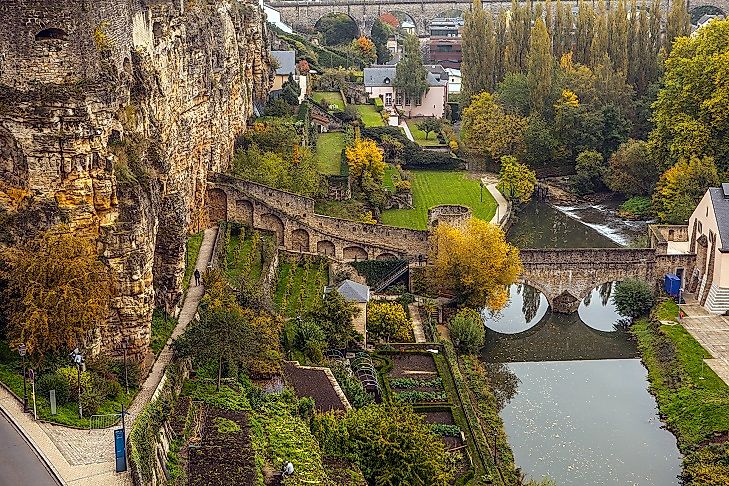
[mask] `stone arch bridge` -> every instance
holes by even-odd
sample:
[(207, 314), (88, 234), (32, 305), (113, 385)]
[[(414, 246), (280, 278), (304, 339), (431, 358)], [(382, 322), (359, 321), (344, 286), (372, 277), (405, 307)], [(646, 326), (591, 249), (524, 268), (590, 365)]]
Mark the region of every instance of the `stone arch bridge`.
[[(209, 222), (215, 222), (223, 220), (240, 222), (255, 228), (276, 233), (279, 246), (291, 251), (318, 254), (342, 261), (374, 259), (399, 259), (416, 260), (428, 252), (428, 232), (380, 225), (373, 225), (315, 214), (313, 199), (222, 174), (210, 174), (206, 196)], [(658, 284), (663, 275), (683, 268), (683, 275), (690, 275), (696, 260), (696, 254), (666, 254), (666, 248), (652, 249), (607, 248), (603, 249), (521, 249), (523, 268), (521, 281), (538, 289), (545, 295), (554, 311), (567, 313), (576, 311), (581, 301), (596, 287), (604, 283), (634, 277)]]
[[(281, 19), (296, 31), (305, 32), (311, 30), (318, 20), (330, 13), (344, 13), (354, 20), (362, 35), (369, 35), (375, 19), (385, 12), (398, 12), (406, 14), (413, 19), (418, 35), (427, 35), (430, 22), (444, 12), (454, 10), (465, 12), (471, 9), (472, 2), (468, 0), (274, 0), (266, 3), (281, 13)], [(729, 0), (689, 0), (689, 10), (699, 7), (713, 6), (729, 14)], [(483, 7), (495, 13), (502, 9), (509, 10), (511, 6), (511, 0), (483, 0)], [(669, 0), (661, 0), (661, 6), (664, 12), (668, 10)], [(568, 4), (576, 6), (577, 0), (564, 0)]]

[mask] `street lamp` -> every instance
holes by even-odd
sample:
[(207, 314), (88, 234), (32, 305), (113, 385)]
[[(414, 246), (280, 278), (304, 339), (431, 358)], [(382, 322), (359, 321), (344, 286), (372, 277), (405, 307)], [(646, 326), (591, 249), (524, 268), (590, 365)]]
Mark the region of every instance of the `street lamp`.
[(124, 374), (125, 382), (125, 386), (127, 395), (129, 395), (128, 373), (127, 368), (127, 351), (129, 342), (128, 337), (124, 337), (121, 344), (123, 351)]
[(21, 343), (18, 348), (18, 352), (22, 359), (23, 377), (23, 411), (26, 412), (28, 411), (28, 404), (27, 387), (26, 374), (27, 376), (26, 370), (25, 357), (27, 350), (27, 346), (23, 343)]
[(77, 393), (79, 413), (79, 417), (82, 418), (83, 417), (83, 413), (81, 401), (81, 367), (83, 363), (83, 357), (81, 353), (78, 348), (75, 348), (70, 355), (72, 362), (76, 365), (77, 369), (77, 383), (78, 387)]

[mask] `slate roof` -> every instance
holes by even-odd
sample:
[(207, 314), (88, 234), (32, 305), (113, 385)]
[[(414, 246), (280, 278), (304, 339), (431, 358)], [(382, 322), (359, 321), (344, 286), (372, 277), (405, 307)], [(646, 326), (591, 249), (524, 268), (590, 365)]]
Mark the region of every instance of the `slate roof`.
[(729, 252), (729, 183), (723, 183), (722, 187), (712, 188), (708, 189), (711, 198), (713, 209), (717, 223), (720, 238), (722, 246), (720, 249), (721, 252)]
[[(380, 87), (391, 86), (394, 81), (396, 73), (396, 65), (375, 65), (373, 66), (364, 68), (364, 85), (367, 87)], [(447, 79), (438, 79), (438, 76), (429, 70), (427, 74), (427, 79), (429, 87), (445, 86), (447, 83)], [(438, 68), (434, 68), (435, 72), (443, 69), (439, 65)], [(426, 66), (426, 68), (430, 68), (430, 66)], [(389, 79), (389, 83), (385, 81)]]
[(285, 76), (295, 73), (295, 51), (291, 50), (285, 51), (280, 51), (272, 50), (271, 55), (278, 61), (279, 67), (276, 71), (276, 75), (281, 75)]
[(370, 299), (370, 289), (367, 285), (360, 284), (351, 280), (347, 279), (340, 284), (337, 290), (347, 301), (361, 303), (367, 303)]

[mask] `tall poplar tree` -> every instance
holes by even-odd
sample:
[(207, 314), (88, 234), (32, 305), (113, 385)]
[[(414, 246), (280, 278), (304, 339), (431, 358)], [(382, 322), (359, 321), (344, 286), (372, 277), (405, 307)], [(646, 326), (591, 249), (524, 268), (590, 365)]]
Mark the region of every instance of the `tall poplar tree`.
[(530, 6), (522, 5), (516, 0), (512, 0), (511, 15), (508, 25), (508, 32), (505, 50), (506, 66), (505, 72), (519, 72), (523, 73), (526, 69), (526, 59), (529, 48), (529, 37), (531, 26), (531, 17)]
[(590, 56), (590, 52), (592, 44), (595, 19), (595, 12), (591, 5), (584, 0), (579, 0), (578, 11), (576, 25), (575, 47), (574, 54), (574, 61), (585, 65), (589, 65)]
[(605, 10), (605, 5), (601, 0), (598, 4), (598, 9), (595, 18), (593, 35), (589, 52), (588, 63), (591, 67), (595, 67), (596, 65), (604, 60), (604, 55), (608, 53), (609, 37), (608, 17)]
[(527, 61), (527, 77), (531, 99), (531, 107), (532, 113), (536, 113), (543, 116), (547, 101), (551, 92), (553, 67), (554, 63), (550, 38), (545, 23), (540, 16), (538, 17), (532, 30), (530, 38), (530, 48)]
[(487, 32), (487, 23), (491, 14), (484, 11), (481, 0), (474, 0), (471, 12), (467, 13), (464, 24), (462, 38), (462, 62), (461, 66), (463, 78), (462, 92), (465, 104), (469, 103), (472, 96), (484, 91), (491, 91), (493, 87), (493, 38), (490, 32)]
[(670, 52), (673, 42), (677, 37), (690, 35), (690, 16), (687, 9), (687, 5), (685, 0), (673, 0), (668, 13), (666, 25), (665, 40), (664, 46), (668, 54)]
[(414, 35), (406, 35), (404, 41), (404, 46), (403, 55), (396, 67), (396, 75), (393, 85), (401, 92), (411, 98), (416, 98), (421, 97), (428, 87), (427, 80), (427, 71), (424, 66), (418, 38)]
[(628, 20), (625, 0), (618, 0), (617, 7), (610, 10), (610, 25), (608, 50), (615, 70), (625, 76), (627, 75), (628, 67), (627, 65), (628, 61)]
[(556, 14), (555, 23), (552, 32), (552, 39), (554, 58), (561, 59), (562, 55), (572, 50), (572, 41), (573, 19), (570, 4), (563, 4), (561, 0), (557, 0), (556, 5)]

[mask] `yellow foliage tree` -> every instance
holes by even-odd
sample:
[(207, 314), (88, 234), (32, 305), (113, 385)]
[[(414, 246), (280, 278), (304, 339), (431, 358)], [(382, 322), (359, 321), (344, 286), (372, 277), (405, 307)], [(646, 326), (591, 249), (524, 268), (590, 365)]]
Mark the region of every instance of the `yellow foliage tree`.
[(673, 224), (685, 224), (708, 187), (717, 186), (720, 180), (713, 158), (709, 157), (694, 157), (689, 160), (681, 160), (675, 165), (668, 169), (660, 178), (656, 186), (652, 201), (654, 209), (661, 221)]
[(412, 328), (409, 320), (401, 304), (394, 302), (372, 302), (368, 305), (367, 312), (367, 329), (368, 335), (387, 342), (408, 342), (412, 341), (411, 332)]
[(446, 293), (451, 294), (461, 303), (474, 307), (486, 306), (492, 310), (502, 309), (508, 299), (507, 287), (515, 282), (522, 270), (518, 249), (507, 243), (505, 233), (498, 227), (479, 219), (472, 218), (463, 229), (441, 224), (437, 226), (431, 236), (431, 247), (429, 260), (433, 265), (428, 274), (433, 286)]
[(44, 354), (55, 350), (88, 345), (91, 331), (106, 322), (109, 316), (109, 302), (112, 289), (109, 270), (98, 258), (96, 246), (89, 240), (70, 233), (68, 228), (62, 227), (51, 230), (19, 247), (6, 249), (0, 255), (8, 266), (0, 268), (0, 276), (8, 283), (2, 299), (8, 318), (6, 333), (13, 347), (24, 342), (37, 363), (42, 361)]
[(346, 157), (350, 173), (354, 177), (361, 181), (366, 176), (377, 182), (381, 182), (385, 169), (385, 164), (382, 150), (377, 145), (373, 140), (367, 139), (357, 139), (352, 146), (346, 148)]
[(527, 202), (531, 197), (534, 191), (536, 183), (536, 176), (535, 172), (512, 156), (502, 156), (498, 188), (510, 201), (516, 199), (522, 202)]
[(463, 111), (462, 140), (465, 146), (470, 152), (489, 157), (497, 161), (501, 156), (517, 153), (521, 148), (523, 140), (523, 134), (529, 124), (527, 119), (518, 115), (507, 113), (498, 105), (491, 94), (487, 91), (473, 97), (471, 104)]

